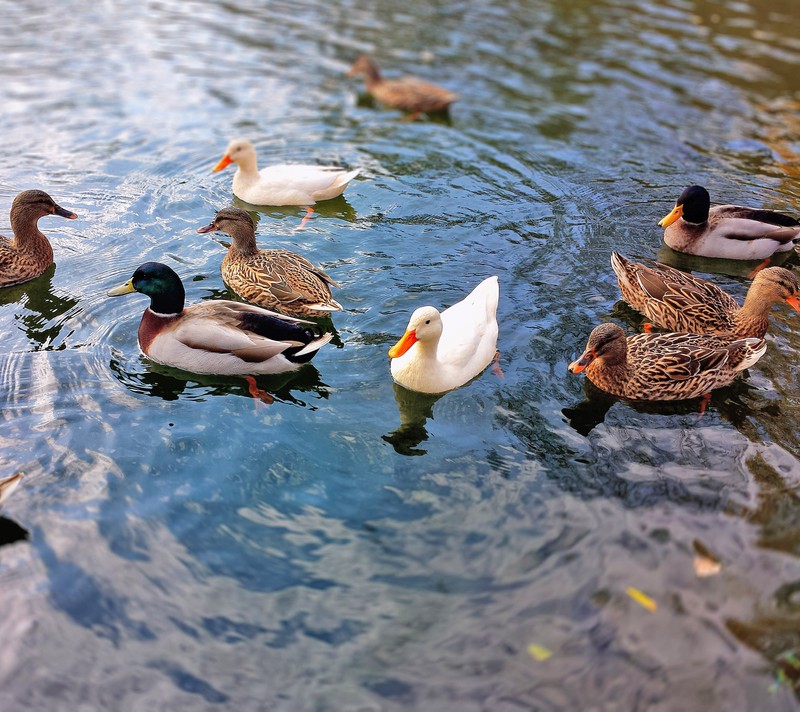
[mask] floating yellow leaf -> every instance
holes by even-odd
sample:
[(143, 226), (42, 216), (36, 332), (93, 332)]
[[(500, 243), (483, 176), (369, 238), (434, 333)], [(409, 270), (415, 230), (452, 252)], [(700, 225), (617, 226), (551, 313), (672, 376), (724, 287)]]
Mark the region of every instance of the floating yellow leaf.
[(538, 661), (543, 661), (547, 659), (552, 656), (553, 652), (545, 647), (535, 644), (531, 644), (527, 646), (527, 650), (534, 659)]
[(697, 577), (707, 577), (715, 575), (719, 573), (721, 569), (721, 564), (717, 561), (708, 557), (697, 555), (694, 559), (694, 567)]
[(627, 587), (626, 592), (632, 599), (651, 612), (655, 612), (657, 609), (657, 602), (636, 588)]

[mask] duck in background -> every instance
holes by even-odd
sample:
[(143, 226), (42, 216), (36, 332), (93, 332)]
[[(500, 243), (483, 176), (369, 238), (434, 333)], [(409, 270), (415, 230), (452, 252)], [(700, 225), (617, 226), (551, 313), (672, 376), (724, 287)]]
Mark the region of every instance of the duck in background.
[(259, 249), (256, 242), (255, 225), (251, 216), (247, 211), (233, 207), (227, 207), (217, 212), (212, 223), (197, 229), (198, 233), (206, 233), (216, 230), (229, 234), (233, 241), (222, 263), (221, 272), (225, 284), (244, 300), (272, 310), (298, 317), (324, 317), (335, 311), (342, 310), (342, 306), (332, 297), (330, 287), (340, 286), (322, 270), (300, 255), (285, 249)]
[(317, 202), (331, 199), (341, 195), (349, 183), (360, 173), (360, 169), (350, 170), (332, 165), (276, 164), (258, 170), (255, 148), (251, 142), (243, 139), (237, 139), (230, 142), (222, 158), (212, 170), (217, 173), (232, 163), (238, 165), (233, 180), (233, 193), (243, 201), (256, 206), (283, 206), (287, 205), (312, 206)]
[(38, 228), (39, 219), (47, 215), (57, 215), (69, 219), (76, 219), (77, 215), (61, 207), (46, 193), (40, 190), (27, 190), (18, 194), (12, 203), (10, 218), (14, 239), (0, 236), (0, 287), (10, 286), (26, 282), (40, 276), (53, 262), (53, 249), (47, 238)]
[(421, 307), (413, 312), (403, 335), (388, 353), (391, 360), (391, 374), (397, 383), (411, 390), (431, 394), (441, 393), (460, 387), (478, 375), (495, 359), (497, 352), (498, 327), (496, 315), (499, 298), (498, 277), (493, 276), (484, 280), (464, 299), (441, 312), (432, 306)]
[(739, 373), (756, 363), (766, 350), (765, 339), (753, 338), (732, 340), (706, 335), (670, 333), (637, 334), (626, 338), (623, 329), (616, 324), (608, 323), (597, 326), (592, 332), (582, 356), (567, 366), (570, 372), (578, 374), (585, 371), (587, 377), (599, 388), (613, 395), (634, 400), (677, 400), (705, 396), (712, 390), (730, 384)]
[(138, 331), (138, 343), (143, 353), (157, 363), (201, 374), (248, 376), (277, 373), (295, 370), (312, 359), (319, 349), (330, 341), (333, 333), (315, 333), (313, 323), (274, 313), (258, 307), (228, 300), (209, 300), (185, 307), (185, 292), (179, 276), (168, 266), (157, 262), (146, 262), (139, 267), (128, 282), (107, 292), (109, 296), (119, 296), (137, 291), (150, 297), (150, 305), (143, 314)]
[(795, 274), (781, 267), (769, 267), (757, 273), (747, 293), (744, 304), (740, 307), (733, 298), (713, 283), (653, 261), (647, 261), (646, 265), (627, 260), (616, 252), (612, 252), (611, 263), (618, 280), (623, 299), (633, 308), (642, 313), (656, 325), (670, 331), (720, 335), (735, 338), (762, 338), (767, 332), (771, 307), (779, 301), (784, 301), (800, 312), (799, 284)]
[(657, 224), (665, 228), (664, 242), (675, 251), (707, 257), (743, 260), (764, 260), (770, 258), (774, 253), (790, 251), (800, 239), (800, 221), (792, 217), (775, 211), (730, 205), (710, 206), (710, 195), (703, 186), (693, 185), (686, 188), (679, 197), (673, 210)]
[(450, 105), (459, 98), (458, 94), (441, 87), (411, 76), (396, 78), (383, 78), (374, 60), (366, 54), (361, 54), (347, 72), (348, 77), (364, 76), (366, 91), (383, 106), (408, 112), (413, 120), (421, 113), (434, 113), (447, 111)]

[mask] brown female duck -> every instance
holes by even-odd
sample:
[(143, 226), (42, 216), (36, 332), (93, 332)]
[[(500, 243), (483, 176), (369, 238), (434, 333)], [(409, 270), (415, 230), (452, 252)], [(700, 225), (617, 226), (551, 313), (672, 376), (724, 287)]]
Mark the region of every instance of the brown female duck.
[(656, 262), (648, 261), (646, 265), (630, 261), (612, 251), (611, 262), (616, 274), (623, 299), (633, 308), (641, 312), (657, 326), (671, 331), (721, 335), (733, 338), (762, 338), (768, 329), (770, 308), (777, 302), (785, 301), (796, 310), (800, 311), (799, 285), (796, 276), (788, 270), (780, 267), (767, 268), (758, 272), (749, 289), (744, 304), (740, 307), (733, 298), (717, 286), (707, 281)]
[(411, 113), (415, 117), (420, 113), (445, 112), (452, 103), (458, 99), (458, 94), (412, 76), (388, 79), (382, 77), (378, 68), (373, 59), (362, 53), (347, 72), (348, 77), (364, 76), (366, 89), (369, 94), (382, 105)]
[(709, 193), (703, 186), (694, 185), (686, 188), (679, 197), (673, 210), (657, 224), (665, 228), (664, 242), (675, 251), (707, 257), (746, 260), (763, 260), (778, 252), (790, 251), (800, 239), (800, 221), (790, 216), (772, 210), (751, 208), (733, 205), (722, 205), (711, 207)]
[(221, 269), (223, 280), (233, 291), (246, 301), (293, 316), (321, 317), (342, 309), (341, 305), (332, 298), (330, 286), (340, 286), (322, 270), (303, 257), (285, 249), (259, 249), (256, 244), (254, 223), (249, 213), (239, 208), (229, 207), (218, 211), (213, 222), (197, 230), (202, 233), (218, 230), (228, 233), (233, 238), (233, 243), (223, 261)]
[(605, 323), (595, 328), (590, 335), (586, 348), (580, 358), (570, 364), (568, 368), (573, 373), (586, 372), (586, 376), (598, 387), (616, 396), (636, 400), (673, 400), (694, 398), (731, 383), (737, 374), (755, 364), (767, 349), (764, 339), (747, 338), (732, 341), (705, 335), (668, 333), (640, 334), (627, 337), (621, 327), (612, 323)]
[(12, 204), (10, 215), (11, 227), (14, 235), (13, 239), (0, 236), (0, 287), (16, 285), (33, 279), (42, 274), (53, 262), (53, 251), (48, 239), (38, 228), (38, 220), (44, 216), (54, 214), (70, 219), (76, 219), (77, 215), (57, 205), (48, 194), (40, 190), (26, 190), (17, 195)]

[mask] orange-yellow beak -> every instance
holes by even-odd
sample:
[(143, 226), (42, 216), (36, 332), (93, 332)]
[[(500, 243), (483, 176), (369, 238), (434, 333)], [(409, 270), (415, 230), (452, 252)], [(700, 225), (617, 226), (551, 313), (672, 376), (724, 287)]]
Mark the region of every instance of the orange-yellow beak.
[(212, 172), (217, 172), (222, 170), (226, 167), (232, 163), (232, 160), (228, 154), (225, 154), (221, 160), (216, 165), (212, 170)]
[(800, 298), (796, 295), (788, 297), (785, 301), (797, 311), (800, 312)]
[(667, 227), (677, 221), (683, 214), (683, 206), (676, 204), (673, 210), (657, 224), (662, 227)]
[(579, 359), (569, 364), (568, 370), (573, 373), (578, 374), (584, 371), (589, 364), (596, 358), (596, 353), (593, 349), (583, 353)]
[(388, 352), (389, 358), (396, 358), (401, 356), (407, 352), (417, 341), (415, 330), (407, 330), (401, 338)]

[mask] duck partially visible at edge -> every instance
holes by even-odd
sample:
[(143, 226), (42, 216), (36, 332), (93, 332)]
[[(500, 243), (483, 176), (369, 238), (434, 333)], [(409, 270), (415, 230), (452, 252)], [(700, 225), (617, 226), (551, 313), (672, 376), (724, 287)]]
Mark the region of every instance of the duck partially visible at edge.
[(46, 193), (40, 190), (27, 190), (18, 194), (12, 204), (10, 215), (11, 226), (14, 238), (0, 237), (0, 287), (10, 286), (26, 282), (40, 276), (53, 262), (53, 251), (49, 240), (38, 228), (38, 220), (47, 215), (57, 215), (69, 219), (77, 219), (76, 214), (61, 207)]
[(745, 260), (763, 260), (778, 252), (790, 251), (800, 239), (800, 220), (776, 211), (731, 205), (710, 206), (710, 195), (703, 186), (693, 185), (686, 188), (679, 197), (673, 210), (657, 224), (665, 228), (664, 242), (675, 251), (706, 257)]

